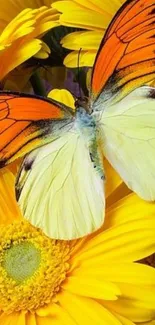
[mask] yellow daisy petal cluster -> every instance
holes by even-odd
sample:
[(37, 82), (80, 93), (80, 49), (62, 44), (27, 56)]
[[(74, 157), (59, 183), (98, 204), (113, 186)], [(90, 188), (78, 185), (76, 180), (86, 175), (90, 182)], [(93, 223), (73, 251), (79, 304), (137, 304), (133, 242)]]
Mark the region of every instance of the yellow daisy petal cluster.
[(8, 0), (7, 3), (2, 0), (0, 0), (0, 8), (1, 6), (0, 15), (1, 18), (0, 23), (0, 29), (4, 27), (4, 25), (6, 25), (13, 19), (22, 11), (27, 8), (37, 9), (44, 6), (51, 8), (51, 4), (57, 0), (22, 0), (24, 1), (16, 0), (17, 1)]
[(37, 324), (41, 325), (50, 324), (60, 325), (64, 324), (75, 325), (83, 325), (87, 323), (94, 325), (102, 324), (106, 325), (147, 324), (152, 325), (155, 318), (155, 268), (135, 262), (155, 252), (155, 242), (154, 235), (155, 229), (154, 204), (148, 204), (129, 192), (118, 176), (106, 161), (105, 166), (109, 179), (107, 186), (107, 193), (108, 207), (106, 213), (106, 221), (104, 227), (95, 233), (82, 239), (70, 241), (53, 240), (44, 235), (42, 231), (34, 227), (22, 218), (14, 196), (14, 188), (16, 164), (0, 171), (1, 214), (0, 223), (0, 325), (16, 324), (25, 325)]
[(40, 20), (43, 28), (43, 23), (44, 25), (44, 30), (41, 31), (44, 32), (49, 29), (48, 27), (49, 21), (51, 25), (50, 28), (54, 27), (58, 25), (57, 21), (59, 17), (59, 14), (57, 10), (53, 8), (51, 8), (52, 0), (22, 0), (24, 1), (16, 0), (17, 1), (8, 0), (6, 4), (3, 0), (0, 0), (0, 9), (1, 7), (0, 14), (0, 33), (4, 32), (3, 31), (10, 22), (16, 18), (19, 14), (23, 12), (23, 10), (31, 8), (32, 9), (39, 9), (37, 16), (38, 22), (37, 20), (38, 29), (40, 28), (39, 23)]
[[(80, 66), (93, 66), (96, 54), (100, 43), (107, 28), (113, 17), (117, 11), (125, 1), (123, 0), (115, 0), (111, 1), (107, 0), (102, 1), (102, 0), (64, 0), (53, 3), (53, 8), (57, 9), (61, 13), (59, 21), (61, 25), (66, 26), (81, 28), (87, 31), (79, 31), (71, 33), (64, 37), (61, 42), (63, 47), (73, 50), (73, 51), (65, 57), (64, 64), (68, 67), (77, 67), (78, 61)], [(80, 49), (82, 49), (79, 60), (78, 59)]]
[[(58, 14), (55, 9), (50, 8), (43, 6), (37, 9), (24, 9), (16, 15), (8, 22), (8, 16), (2, 9), (1, 13), (3, 18), (0, 24), (0, 59), (1, 63), (0, 68), (0, 81), (11, 71), (28, 59), (36, 54), (40, 51), (40, 56), (47, 57), (49, 52), (48, 48), (39, 38), (46, 32), (53, 27), (58, 26)], [(11, 8), (9, 7), (10, 12), (11, 14)]]

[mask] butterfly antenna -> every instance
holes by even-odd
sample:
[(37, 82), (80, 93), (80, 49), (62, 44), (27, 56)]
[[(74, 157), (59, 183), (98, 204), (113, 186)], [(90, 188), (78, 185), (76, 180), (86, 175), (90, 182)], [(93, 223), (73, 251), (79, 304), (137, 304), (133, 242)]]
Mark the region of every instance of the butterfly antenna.
[(80, 53), (81, 55), (82, 48), (80, 48), (78, 55), (78, 60), (77, 64), (78, 72), (77, 79), (79, 87), (79, 94), (80, 100), (82, 98), (82, 94), (80, 84), (81, 84), (80, 77)]

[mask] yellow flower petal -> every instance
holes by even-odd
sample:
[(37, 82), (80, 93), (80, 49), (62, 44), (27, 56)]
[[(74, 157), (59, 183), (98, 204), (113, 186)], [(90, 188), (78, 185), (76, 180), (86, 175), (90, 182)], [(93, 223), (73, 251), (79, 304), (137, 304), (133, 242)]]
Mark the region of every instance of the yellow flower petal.
[[(106, 281), (112, 283), (116, 283), (119, 289), (119, 284), (123, 283), (128, 284), (143, 285), (155, 285), (155, 269), (150, 267), (146, 265), (136, 263), (130, 264), (132, 263), (122, 263), (116, 264), (116, 262), (113, 268), (112, 264), (108, 265), (104, 261), (100, 261), (100, 264), (98, 265), (92, 262), (92, 264), (90, 268), (88, 268), (87, 263), (83, 263), (81, 269), (79, 268), (74, 269), (73, 274), (74, 277), (84, 277), (88, 278), (92, 277), (90, 283), (92, 283), (94, 275), (97, 280), (102, 282), (103, 280), (103, 284)], [(126, 292), (128, 291), (127, 289)]]
[(50, 9), (45, 6), (35, 10), (36, 14), (35, 19), (36, 23), (35, 24), (35, 28), (32, 34), (33, 37), (38, 37), (36, 36), (41, 35), (52, 28), (57, 26), (59, 25), (58, 21), (59, 15), (55, 9)]
[(0, 324), (7, 325), (25, 325), (25, 313), (23, 310), (23, 312), (11, 314), (10, 315), (2, 314), (0, 317)]
[(5, 1), (1, 1), (0, 21), (0, 32), (4, 29), (7, 24), (13, 19), (21, 12), (25, 9), (30, 8), (35, 9), (39, 8), (43, 6), (47, 6), (50, 10), (51, 6), (52, 0), (21, 0), (23, 1), (18, 0), (14, 1), (10, 0), (8, 0), (7, 3)]
[(32, 56), (36, 54), (41, 48), (41, 41), (37, 39), (34, 39), (30, 40), (25, 38), (21, 38), (12, 43), (12, 45), (4, 50), (5, 51), (0, 52), (0, 63), (1, 61), (0, 70), (0, 80), (1, 80), (11, 71), (16, 67), (22, 63), (27, 60)]
[[(53, 322), (53, 318), (47, 316), (45, 317), (36, 317), (35, 321), (35, 325), (49, 325), (52, 320)], [(54, 323), (57, 325), (61, 325), (59, 321), (57, 321), (59, 320), (54, 318)]]
[(26, 324), (23, 325), (37, 325), (36, 322), (36, 315), (29, 312), (26, 314)]
[(106, 309), (101, 306), (98, 302), (88, 298), (83, 297), (79, 297), (70, 293), (66, 292), (65, 293), (65, 294), (59, 296), (60, 305), (67, 311), (69, 315), (71, 315), (72, 319), (75, 320), (78, 325), (84, 324), (88, 324), (99, 325), (99, 324), (106, 325), (121, 325), (117, 318), (116, 318)]
[[(111, 166), (107, 160), (105, 158), (104, 160), (104, 166), (106, 175), (105, 190), (106, 196), (107, 198), (110, 197), (113, 192), (115, 192), (115, 191), (123, 182), (120, 177), (116, 172)], [(115, 201), (116, 203), (116, 200)]]
[[(103, 29), (107, 27), (107, 26), (110, 22), (112, 15), (106, 12), (103, 18), (103, 13), (97, 12), (94, 11), (84, 7), (83, 5), (79, 7), (76, 3), (69, 1), (58, 2), (60, 1), (53, 3), (53, 8), (55, 8), (63, 14), (60, 17), (60, 24), (64, 25), (65, 26), (72, 26), (80, 28), (96, 30), (100, 30), (103, 31)], [(70, 8), (70, 10), (67, 9)]]
[[(147, 221), (148, 216), (154, 216), (155, 212), (155, 203), (153, 202), (147, 202), (138, 197), (136, 194), (132, 193), (129, 195), (125, 196), (122, 199), (115, 202), (113, 201), (111, 205), (108, 206), (107, 213), (104, 227), (108, 227), (124, 223), (129, 221), (134, 222), (135, 219), (143, 219)], [(127, 192), (121, 192), (123, 193), (121, 194), (125, 193)]]
[[(103, 305), (110, 310), (115, 312), (122, 316), (123, 316), (129, 319), (134, 322), (146, 322), (151, 320), (155, 318), (155, 311), (150, 309), (138, 306), (137, 304), (138, 303), (133, 300), (122, 298), (120, 296), (120, 299), (116, 301), (104, 301)], [(145, 294), (145, 289), (143, 292), (144, 296)], [(150, 287), (150, 291), (151, 293), (151, 289)]]
[[(79, 66), (79, 67), (86, 66), (88, 67), (89, 66), (91, 67), (93, 64), (95, 59), (96, 53), (96, 51), (92, 51), (94, 50), (90, 51), (81, 51), (79, 56), (79, 51), (74, 51), (70, 53), (65, 57), (64, 62), (63, 62), (66, 67), (73, 68)], [(80, 48), (79, 49), (80, 51)]]
[(54, 8), (59, 12), (67, 12), (69, 7), (70, 11), (75, 11), (79, 9), (79, 4), (78, 6), (77, 1), (72, 0), (74, 1), (67, 0), (69, 1), (64, 0), (66, 1), (57, 1), (54, 3), (52, 3), (52, 8)]
[[(85, 7), (90, 9), (91, 10), (102, 13), (103, 14), (107, 13), (108, 14), (112, 17), (116, 12), (119, 9), (121, 2), (120, 0), (114, 0), (110, 2), (108, 1), (110, 0), (104, 0), (104, 4), (102, 0), (75, 0), (78, 4)], [(123, 1), (122, 2), (123, 4)]]
[[(102, 36), (100, 32), (94, 31), (90, 31), (86, 32), (74, 32), (66, 35), (61, 41), (62, 46), (69, 49), (74, 50), (79, 50), (80, 47), (83, 50), (97, 50), (98, 48), (99, 43), (101, 42)], [(89, 37), (89, 44), (87, 41)]]
[(37, 311), (37, 315), (42, 316), (40, 317), (36, 317), (37, 324), (29, 324), (28, 322), (28, 325), (50, 325), (51, 322), (54, 322), (54, 325), (77, 325), (77, 324), (72, 318), (64, 309), (60, 304), (53, 304), (51, 308), (47, 310), (47, 308), (42, 308), (42, 313), (43, 311), (43, 309), (47, 311), (47, 315), (46, 313), (45, 315)]
[(113, 312), (113, 313), (118, 320), (120, 320), (121, 324), (122, 325), (135, 325), (135, 323), (134, 323), (130, 320), (126, 318), (115, 312)]
[[(18, 206), (15, 198), (15, 194), (13, 190), (13, 189), (15, 185), (15, 180), (14, 175), (10, 172), (8, 168), (3, 168), (5, 169), (1, 169), (0, 174), (0, 224), (4, 224), (2, 223), (8, 224), (14, 220), (21, 220), (22, 217), (21, 216), (20, 210)], [(8, 203), (9, 201), (9, 205)]]
[(7, 46), (7, 42), (10, 42), (10, 44), (17, 39), (30, 33), (33, 32), (34, 28), (35, 20), (35, 13), (30, 9), (26, 9), (22, 12), (9, 23), (4, 30), (0, 36), (0, 44), (6, 44)]
[(56, 306), (58, 305), (54, 304), (54, 305), (51, 303), (44, 307), (38, 308), (36, 312), (37, 315), (42, 317), (51, 315), (55, 313), (55, 309), (57, 309)]
[(49, 92), (48, 97), (49, 97), (66, 105), (70, 107), (75, 110), (75, 100), (73, 96), (72, 96), (70, 92), (64, 89), (53, 89), (53, 90)]
[(133, 300), (135, 304), (138, 307), (146, 309), (152, 309), (152, 311), (154, 311), (154, 317), (155, 315), (155, 308), (154, 310), (155, 303), (155, 286), (150, 286), (148, 287), (144, 285), (144, 286), (137, 285), (124, 283), (120, 283), (119, 286), (119, 287), (124, 298), (129, 300), (129, 301)]
[(86, 274), (86, 276), (77, 274), (79, 275), (77, 276), (70, 276), (66, 283), (62, 286), (64, 289), (72, 293), (88, 297), (90, 297), (98, 299), (113, 300), (117, 300), (117, 296), (121, 294), (121, 292), (118, 287), (114, 284), (109, 282), (104, 281), (102, 277), (102, 279), (95, 279), (95, 274), (92, 276)]
[[(103, 19), (103, 15), (102, 14), (98, 14), (97, 18), (96, 15), (96, 14), (90, 11), (82, 9), (84, 10), (81, 11), (77, 10), (70, 13), (70, 11), (67, 12), (60, 17), (60, 24), (64, 25), (65, 26), (81, 28), (99, 31), (103, 31), (104, 28), (106, 28), (110, 21), (110, 18), (105, 17), (104, 21)], [(80, 22), (82, 19), (82, 25)]]
[(142, 220), (138, 219), (136, 221), (136, 215), (134, 220), (130, 221), (123, 224), (118, 225), (100, 233), (94, 237), (92, 236), (90, 240), (88, 241), (75, 257), (75, 261), (77, 264), (82, 261), (88, 265), (90, 264), (92, 259), (94, 264), (100, 263), (101, 254), (104, 254), (104, 262), (107, 263), (108, 262), (121, 263), (121, 261), (128, 262), (141, 259), (154, 253), (155, 249), (154, 230), (155, 224), (155, 220), (154, 216), (143, 219)]
[(41, 46), (42, 44), (40, 51), (35, 54), (35, 58), (45, 59), (49, 57), (50, 51), (51, 53), (50, 49), (45, 42), (42, 41)]

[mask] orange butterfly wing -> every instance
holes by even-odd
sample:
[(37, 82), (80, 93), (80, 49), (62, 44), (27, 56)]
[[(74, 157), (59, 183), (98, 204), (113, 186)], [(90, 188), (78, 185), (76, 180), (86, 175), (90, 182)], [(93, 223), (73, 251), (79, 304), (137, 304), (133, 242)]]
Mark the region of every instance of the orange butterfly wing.
[(98, 52), (96, 58), (92, 73), (91, 88), (91, 92), (92, 100), (96, 101), (102, 92), (103, 101), (116, 94), (116, 99), (119, 100), (136, 88), (148, 83), (155, 78), (155, 0), (130, 0), (123, 5), (118, 12), (110, 25), (105, 36), (102, 41)]
[(30, 95), (26, 95), (3, 92), (4, 93), (0, 93), (0, 167), (4, 167), (6, 164), (11, 162), (17, 158), (23, 156), (28, 152), (40, 146), (49, 141), (48, 135), (52, 132), (51, 127), (52, 121), (57, 121), (62, 120), (71, 119), (73, 114), (71, 110), (64, 105), (60, 104), (53, 100), (47, 100), (36, 97)]

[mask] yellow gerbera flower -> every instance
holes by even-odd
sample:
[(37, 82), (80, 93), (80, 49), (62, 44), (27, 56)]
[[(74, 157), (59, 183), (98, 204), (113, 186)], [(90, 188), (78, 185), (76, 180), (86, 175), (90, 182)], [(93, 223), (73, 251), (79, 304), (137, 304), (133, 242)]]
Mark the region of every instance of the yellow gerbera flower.
[(59, 1), (53, 4), (53, 8), (57, 9), (58, 11), (62, 13), (59, 20), (61, 25), (82, 28), (88, 31), (80, 31), (69, 34), (63, 38), (61, 44), (65, 47), (74, 51), (67, 55), (63, 63), (68, 67), (76, 67), (78, 63), (79, 49), (81, 48), (79, 64), (81, 66), (92, 66), (100, 43), (105, 31), (114, 15), (121, 6), (126, 0), (111, 0), (113, 1), (105, 0), (67, 0), (65, 1)]
[[(5, 11), (1, 7), (1, 13), (2, 17), (0, 20), (0, 63), (1, 61), (0, 70), (0, 81), (11, 71), (22, 63), (27, 60), (31, 57), (36, 54), (44, 57), (48, 55), (49, 50), (47, 46), (40, 40), (37, 38), (42, 36), (45, 32), (54, 27), (58, 25), (58, 14), (56, 14), (56, 10), (45, 6), (43, 6), (37, 9), (25, 9), (15, 15), (13, 19), (8, 20), (8, 16)], [(7, 2), (7, 7), (11, 17), (14, 12), (13, 8), (9, 7)], [(3, 2), (3, 6), (6, 6), (5, 2)]]
[(107, 185), (108, 201), (108, 207), (106, 213), (106, 223), (101, 230), (85, 238), (74, 241), (67, 241), (53, 240), (44, 235), (42, 231), (34, 227), (22, 218), (14, 196), (14, 183), (15, 177), (13, 173), (16, 169), (11, 166), (11, 170), (6, 168), (0, 172), (0, 259), (0, 324), (5, 325), (37, 325), (63, 324), (70, 325), (83, 325), (87, 323), (94, 325), (132, 325), (138, 322), (152, 321), (155, 317), (155, 269), (139, 263), (133, 263), (155, 252), (155, 240), (154, 235), (155, 231), (154, 204), (150, 204), (143, 201), (134, 194), (128, 194), (128, 190), (113, 170), (107, 163), (106, 168), (109, 181)]

